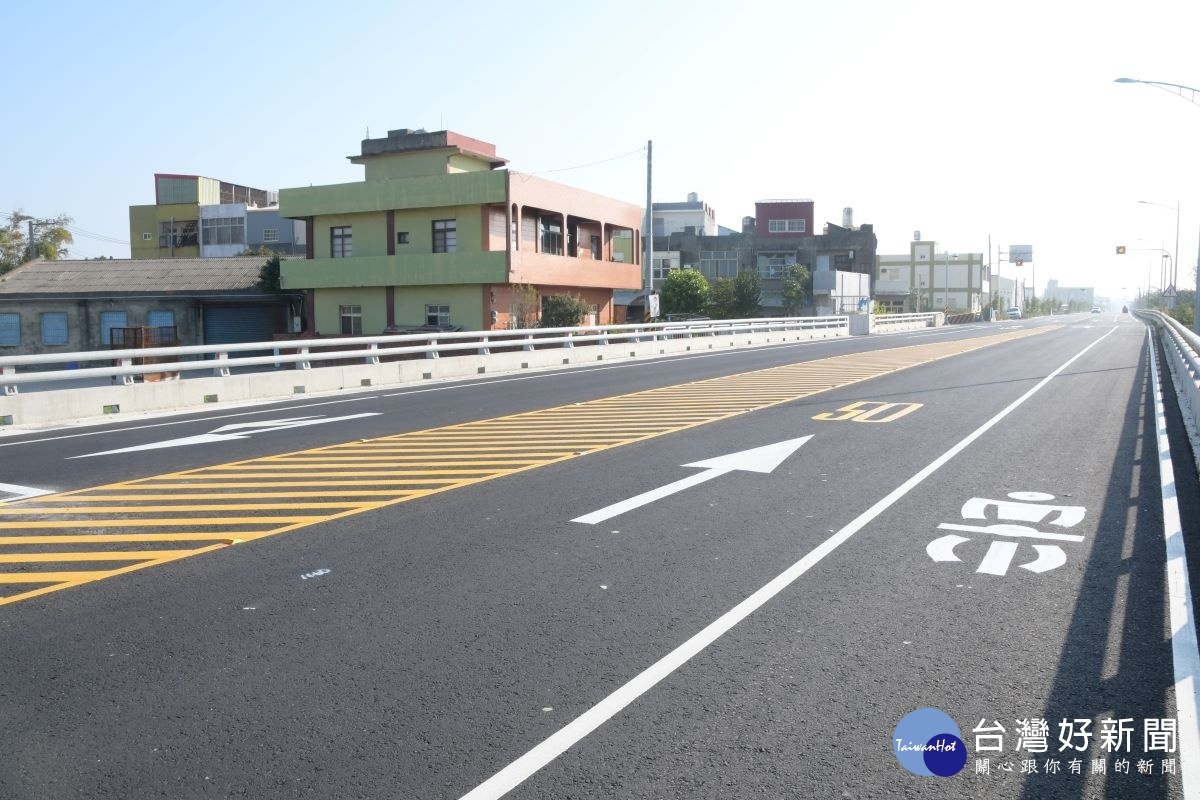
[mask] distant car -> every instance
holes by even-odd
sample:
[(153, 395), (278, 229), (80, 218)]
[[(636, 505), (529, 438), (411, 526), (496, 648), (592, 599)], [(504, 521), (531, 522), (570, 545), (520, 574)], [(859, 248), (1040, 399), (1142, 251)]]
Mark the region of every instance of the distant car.
[(1021, 309), (1016, 306), (1011, 306), (1007, 311), (1007, 315), (1008, 319), (1022, 319)]
[(1101, 312), (1101, 308), (1098, 306), (1093, 306), (1091, 309), (1091, 313), (1096, 314), (1102, 313)]

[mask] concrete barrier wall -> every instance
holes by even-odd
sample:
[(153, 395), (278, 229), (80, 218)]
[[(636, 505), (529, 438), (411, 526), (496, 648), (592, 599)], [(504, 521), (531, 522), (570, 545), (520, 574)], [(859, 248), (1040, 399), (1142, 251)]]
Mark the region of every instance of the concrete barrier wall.
[(32, 425), (129, 416), (151, 412), (195, 410), (216, 404), (233, 404), (252, 401), (289, 399), (298, 395), (398, 385), (414, 385), (435, 381), (632, 360), (690, 352), (708, 352), (750, 346), (846, 337), (849, 331), (845, 327), (811, 330), (771, 331), (710, 335), (701, 334), (613, 344), (576, 347), (554, 347), (538, 350), (420, 359), (380, 363), (293, 369), (146, 383), (38, 391), (0, 397), (0, 425)]

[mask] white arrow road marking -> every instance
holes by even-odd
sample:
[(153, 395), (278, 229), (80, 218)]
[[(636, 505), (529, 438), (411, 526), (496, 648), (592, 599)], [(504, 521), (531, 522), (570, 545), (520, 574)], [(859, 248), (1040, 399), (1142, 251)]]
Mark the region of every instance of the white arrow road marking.
[(595, 524), (648, 504), (683, 490), (736, 470), (764, 473), (770, 473), (812, 437), (812, 435), (683, 465), (686, 468), (702, 468), (706, 471), (644, 493), (577, 518), (570, 521), (588, 524)]
[(0, 493), (14, 496), (8, 497), (0, 498), (0, 503), (11, 502), (45, 495), (53, 493), (53, 490), (41, 489), (33, 487), (4, 483), (0, 483)]
[(335, 417), (300, 417), (234, 424), (223, 426), (209, 433), (163, 441), (70, 457), (72, 459), (193, 445), (244, 439), (254, 434), (283, 430), (379, 415), (382, 412), (367, 412), (358, 414)]

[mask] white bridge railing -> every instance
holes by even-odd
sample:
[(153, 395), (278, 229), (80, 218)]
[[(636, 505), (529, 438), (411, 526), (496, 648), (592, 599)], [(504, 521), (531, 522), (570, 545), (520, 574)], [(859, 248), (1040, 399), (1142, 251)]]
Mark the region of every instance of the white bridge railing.
[[(171, 375), (204, 371), (227, 378), (233, 369), (293, 367), (306, 370), (319, 363), (357, 361), (378, 365), (383, 358), (423, 357), (432, 359), (457, 355), (489, 356), (493, 351), (537, 350), (700, 337), (772, 332), (835, 330), (844, 333), (848, 328), (848, 316), (714, 320), (570, 328), (555, 328), (411, 334), (380, 336), (283, 340), (268, 342), (94, 351), (0, 357), (0, 385), (5, 395), (16, 395), (22, 384), (80, 381), (105, 377), (129, 385), (140, 375)], [(136, 363), (151, 358), (154, 363)]]
[(1181, 401), (1182, 410), (1185, 415), (1190, 414), (1194, 432), (1200, 432), (1200, 337), (1175, 319), (1157, 311), (1143, 311), (1138, 314), (1152, 320), (1161, 332), (1164, 349), (1172, 371), (1176, 378), (1175, 382)]

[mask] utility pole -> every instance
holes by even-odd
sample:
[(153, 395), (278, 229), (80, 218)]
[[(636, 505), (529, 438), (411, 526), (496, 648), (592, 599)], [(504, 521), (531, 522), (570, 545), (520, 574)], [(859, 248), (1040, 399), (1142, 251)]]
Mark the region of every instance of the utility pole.
[(652, 140), (647, 141), (647, 172), (646, 195), (646, 221), (644, 241), (645, 279), (645, 314), (650, 314), (650, 298), (653, 288), (653, 222), (652, 199)]

